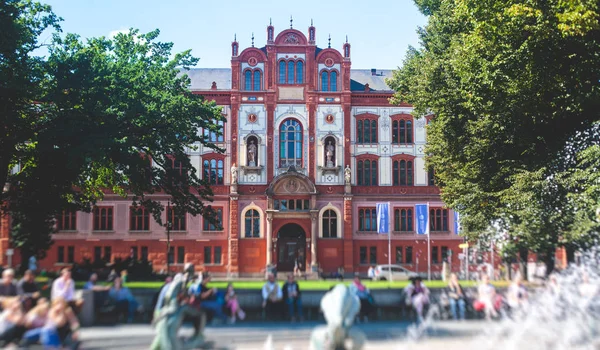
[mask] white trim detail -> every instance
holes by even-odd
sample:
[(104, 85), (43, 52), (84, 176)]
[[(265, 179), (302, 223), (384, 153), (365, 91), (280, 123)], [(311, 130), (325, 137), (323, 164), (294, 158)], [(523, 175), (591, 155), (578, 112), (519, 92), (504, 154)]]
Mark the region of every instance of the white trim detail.
[[(264, 224), (264, 219), (265, 221), (263, 210), (253, 202), (252, 202), (243, 209), (241, 213), (241, 218), (238, 223), (238, 227), (241, 227), (239, 239), (260, 239), (264, 238), (265, 229)], [(260, 237), (245, 237), (245, 214), (250, 210), (256, 210), (259, 215), (259, 229)]]
[(340, 239), (343, 237), (342, 232), (342, 222), (341, 218), (342, 218), (341, 214), (340, 209), (335, 206), (330, 202), (328, 204), (321, 208), (319, 212), (319, 216), (318, 221), (319, 219), (318, 228), (319, 228), (318, 235), (319, 238), (323, 238), (323, 218), (324, 212), (328, 210), (333, 210), (336, 214), (337, 218), (337, 233), (336, 231), (337, 237), (335, 238), (324, 238), (327, 239)]

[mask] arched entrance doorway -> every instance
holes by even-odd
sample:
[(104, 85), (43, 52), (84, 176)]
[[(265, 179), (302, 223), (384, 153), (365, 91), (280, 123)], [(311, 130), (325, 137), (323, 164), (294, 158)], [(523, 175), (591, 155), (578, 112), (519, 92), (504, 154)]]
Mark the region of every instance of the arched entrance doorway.
[(277, 235), (277, 270), (286, 272), (293, 271), (296, 263), (298, 260), (301, 271), (305, 271), (306, 243), (306, 235), (302, 227), (296, 224), (290, 223), (282, 226)]

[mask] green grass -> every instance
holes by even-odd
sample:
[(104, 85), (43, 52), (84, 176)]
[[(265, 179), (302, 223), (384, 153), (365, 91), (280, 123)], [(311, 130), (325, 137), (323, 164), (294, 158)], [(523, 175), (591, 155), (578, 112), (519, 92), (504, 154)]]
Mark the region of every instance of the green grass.
[[(317, 291), (328, 290), (333, 286), (341, 282), (332, 280), (322, 281), (309, 281), (299, 280), (299, 285), (302, 290), (313, 290)], [(406, 287), (410, 281), (396, 281), (392, 282), (382, 281), (367, 281), (363, 283), (370, 289), (400, 289)], [(160, 281), (133, 281), (127, 283), (127, 287), (134, 289), (154, 289), (158, 290), (164, 283)], [(238, 289), (255, 290), (260, 290), (265, 282), (263, 281), (242, 281), (233, 281), (234, 288)], [(437, 280), (433, 281), (423, 281), (428, 288), (435, 289), (444, 288), (447, 286), (447, 282)], [(221, 289), (225, 289), (228, 283), (224, 281), (218, 281), (209, 283), (209, 286)], [(476, 285), (476, 281), (460, 281), (462, 287), (472, 287)], [(493, 283), (497, 287), (508, 287), (508, 282), (502, 281), (498, 281)], [(85, 282), (76, 282), (77, 288), (82, 288)], [(350, 284), (352, 280), (345, 280), (343, 284)]]

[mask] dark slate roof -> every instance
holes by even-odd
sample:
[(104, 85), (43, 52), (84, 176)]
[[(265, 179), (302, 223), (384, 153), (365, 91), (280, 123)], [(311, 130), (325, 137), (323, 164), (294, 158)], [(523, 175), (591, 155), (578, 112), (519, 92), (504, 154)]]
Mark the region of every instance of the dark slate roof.
[[(211, 90), (212, 82), (216, 82), (218, 90), (227, 90), (231, 89), (231, 68), (193, 68), (185, 72), (191, 79), (190, 90)], [(365, 84), (369, 84), (369, 91), (391, 91), (390, 87), (385, 83), (385, 79), (391, 77), (393, 70), (377, 70), (375, 76), (370, 69), (351, 69), (351, 91), (365, 91)]]

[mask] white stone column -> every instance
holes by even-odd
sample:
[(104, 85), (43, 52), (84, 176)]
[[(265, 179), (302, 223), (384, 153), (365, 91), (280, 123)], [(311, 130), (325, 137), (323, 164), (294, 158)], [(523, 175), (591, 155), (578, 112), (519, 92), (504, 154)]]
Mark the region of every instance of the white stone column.
[(318, 227), (318, 212), (316, 209), (315, 211), (311, 211), (311, 265), (314, 266), (317, 264), (317, 249)]
[(271, 212), (267, 212), (266, 215), (267, 215), (266, 228), (266, 265), (268, 265), (272, 263), (272, 221), (273, 220)]

